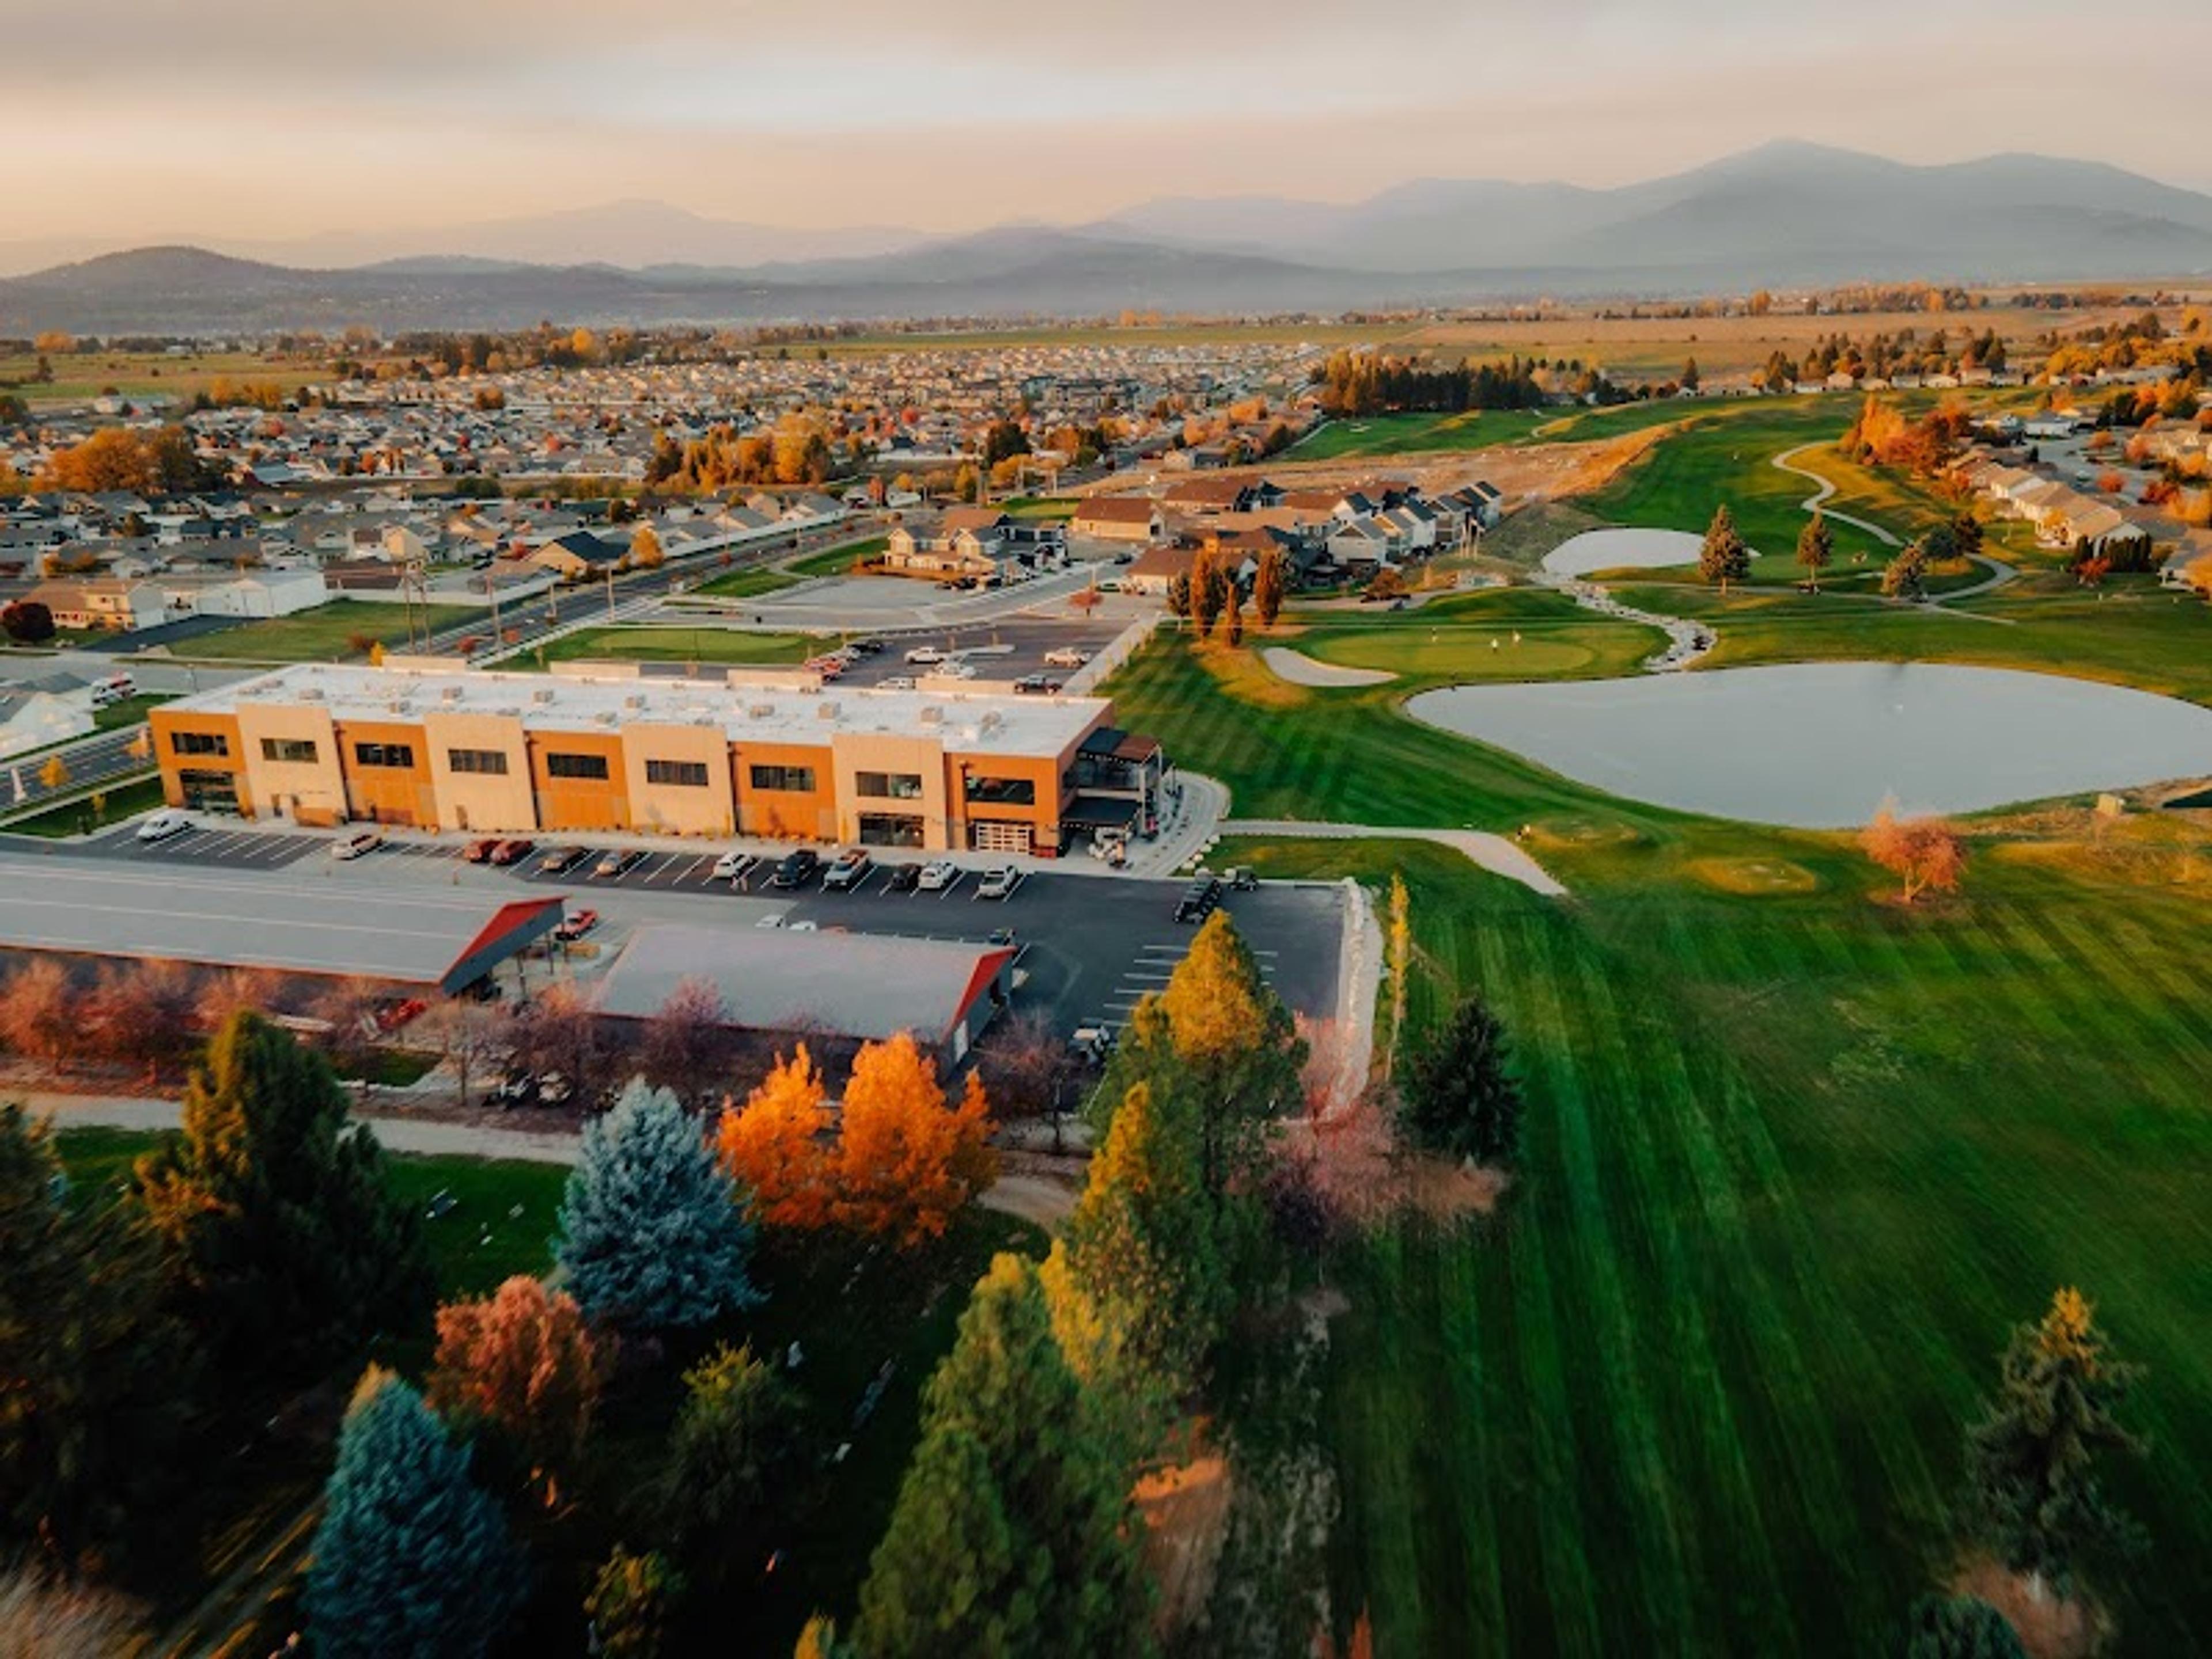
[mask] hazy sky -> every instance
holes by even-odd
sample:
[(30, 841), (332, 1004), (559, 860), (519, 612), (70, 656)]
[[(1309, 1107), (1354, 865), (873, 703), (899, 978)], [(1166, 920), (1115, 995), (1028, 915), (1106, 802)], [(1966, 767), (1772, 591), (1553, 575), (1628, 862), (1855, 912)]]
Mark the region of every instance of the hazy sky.
[(635, 6), (573, 0), (0, 0), (11, 167), (2, 241), (61, 236), (281, 238), (342, 228), (435, 225), (646, 196), (714, 215), (798, 225), (890, 223), (950, 230), (1012, 217), (1091, 218), (1153, 195), (1261, 191), (1346, 199), (1413, 176), (1489, 176), (1609, 184), (1676, 169), (1781, 135), (1933, 161), (2024, 148), (2112, 161), (2181, 185), (2212, 186), (2211, 0), (2143, 0), (2115, 12), (2070, 0), (1116, 0), (1075, 9), (1021, 0), (648, 0)]

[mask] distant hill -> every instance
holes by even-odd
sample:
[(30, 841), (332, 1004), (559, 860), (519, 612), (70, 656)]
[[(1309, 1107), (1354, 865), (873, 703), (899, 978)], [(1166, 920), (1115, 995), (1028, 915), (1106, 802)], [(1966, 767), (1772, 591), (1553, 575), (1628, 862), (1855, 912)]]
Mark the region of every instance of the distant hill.
[(1136, 308), (1251, 312), (1463, 301), (1534, 295), (1655, 295), (1881, 279), (2014, 283), (2185, 277), (2212, 271), (2212, 198), (2094, 163), (2019, 155), (1928, 167), (1804, 143), (1778, 143), (1680, 174), (1609, 190), (1487, 180), (1419, 179), (1348, 205), (1267, 197), (1153, 200), (1092, 224), (1067, 228), (1018, 225), (935, 240), (887, 228), (801, 233), (702, 218), (656, 203), (625, 203), (445, 232), (459, 240), (362, 262), (249, 259), (179, 246), (101, 255), (0, 282), (0, 332), (241, 331), (366, 322), (384, 328), (512, 326), (549, 316), (576, 321), (705, 322), (940, 314), (1070, 314)]

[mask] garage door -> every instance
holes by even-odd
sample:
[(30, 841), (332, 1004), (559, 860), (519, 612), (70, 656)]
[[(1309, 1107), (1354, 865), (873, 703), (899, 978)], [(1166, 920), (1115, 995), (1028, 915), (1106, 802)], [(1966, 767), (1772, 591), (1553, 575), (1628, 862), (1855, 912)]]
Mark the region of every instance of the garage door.
[(974, 849), (984, 852), (1027, 854), (1031, 850), (1031, 826), (1025, 823), (987, 822), (971, 824)]

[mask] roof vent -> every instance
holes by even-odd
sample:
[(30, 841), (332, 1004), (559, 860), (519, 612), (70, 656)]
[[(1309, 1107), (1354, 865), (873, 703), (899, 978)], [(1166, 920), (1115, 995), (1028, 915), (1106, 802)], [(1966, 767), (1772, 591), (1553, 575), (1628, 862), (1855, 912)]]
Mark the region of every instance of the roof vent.
[(533, 704), (543, 706), (550, 705), (556, 702), (556, 692), (550, 689), (541, 689), (532, 691), (532, 699)]
[(933, 704), (924, 706), (919, 712), (919, 722), (926, 726), (941, 726), (944, 717), (942, 707)]
[(299, 694), (300, 699), (306, 702), (320, 702), (325, 700), (325, 692), (320, 687), (307, 687), (301, 690)]
[(631, 694), (623, 698), (623, 707), (635, 711), (642, 711), (646, 706), (646, 698), (641, 694)]
[(450, 703), (456, 703), (463, 700), (464, 688), (457, 684), (444, 687), (441, 694), (442, 700)]
[(839, 704), (834, 701), (823, 701), (817, 709), (817, 717), (823, 720), (835, 720), (840, 712)]
[(749, 705), (745, 711), (749, 718), (758, 720), (764, 720), (773, 716), (776, 711), (774, 703), (762, 702)]

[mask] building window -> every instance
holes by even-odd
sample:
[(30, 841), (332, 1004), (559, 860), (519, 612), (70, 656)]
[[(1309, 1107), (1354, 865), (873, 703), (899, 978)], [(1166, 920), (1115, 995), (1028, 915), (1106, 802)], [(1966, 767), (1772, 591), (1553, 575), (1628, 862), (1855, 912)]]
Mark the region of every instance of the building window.
[(648, 758), (646, 763), (646, 775), (648, 784), (704, 787), (710, 782), (708, 768), (706, 763), (655, 759)]
[(448, 767), (452, 773), (503, 776), (508, 774), (508, 757), (505, 751), (497, 750), (451, 749), (448, 752)]
[(855, 785), (858, 794), (865, 798), (910, 800), (921, 799), (924, 781), (921, 775), (862, 771), (856, 774)]
[(864, 813), (858, 816), (858, 839), (864, 845), (906, 848), (921, 848), (924, 842), (923, 819), (887, 813)]
[(319, 760), (318, 744), (313, 740), (264, 738), (261, 740), (261, 751), (266, 762), (313, 764)]
[(750, 785), (753, 789), (767, 792), (812, 793), (816, 787), (815, 771), (811, 767), (754, 764), (750, 769)]
[(605, 755), (548, 751), (545, 757), (545, 768), (549, 778), (605, 781), (610, 778), (609, 761)]
[(171, 733), (172, 751), (179, 756), (202, 756), (228, 757), (229, 751), (227, 736), (220, 733), (180, 731)]
[(413, 767), (414, 758), (411, 744), (365, 741), (356, 743), (355, 749), (356, 764), (368, 768), (408, 769)]
[(972, 776), (966, 778), (965, 798), (971, 804), (1034, 806), (1036, 801), (1036, 783), (1030, 778)]

